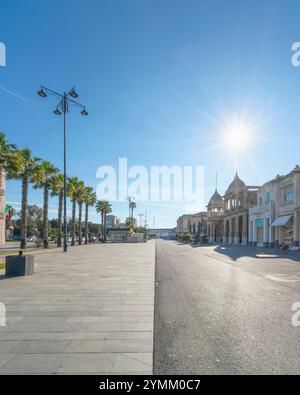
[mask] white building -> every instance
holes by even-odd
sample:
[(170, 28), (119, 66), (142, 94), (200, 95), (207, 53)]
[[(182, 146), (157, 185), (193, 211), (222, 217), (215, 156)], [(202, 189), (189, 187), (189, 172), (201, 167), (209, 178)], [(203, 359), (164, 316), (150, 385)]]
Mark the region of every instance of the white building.
[(264, 184), (260, 189), (258, 195), (258, 201), (257, 205), (249, 210), (249, 243), (262, 246), (287, 245), (299, 246), (300, 236), (300, 167), (296, 166), (290, 173), (284, 176), (278, 176), (274, 179)]
[(277, 188), (275, 179), (265, 183), (259, 190), (257, 196), (257, 205), (249, 208), (249, 244), (254, 245), (269, 247), (273, 247), (275, 242), (275, 228), (271, 226), (274, 221), (276, 216), (275, 207), (275, 203), (277, 196)]

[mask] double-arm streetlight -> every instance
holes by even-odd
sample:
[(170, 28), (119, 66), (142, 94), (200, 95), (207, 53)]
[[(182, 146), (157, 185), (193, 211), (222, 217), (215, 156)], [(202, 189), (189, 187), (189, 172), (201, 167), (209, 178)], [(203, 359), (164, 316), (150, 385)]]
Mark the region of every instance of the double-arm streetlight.
[(64, 225), (64, 245), (63, 249), (65, 253), (67, 250), (67, 114), (69, 110), (69, 106), (73, 105), (81, 109), (81, 115), (86, 116), (88, 115), (85, 106), (72, 99), (77, 99), (79, 96), (74, 87), (68, 92), (64, 92), (63, 94), (58, 93), (48, 88), (41, 86), (39, 92), (38, 90), (38, 95), (43, 98), (47, 97), (48, 94), (55, 96), (59, 101), (56, 107), (56, 109), (52, 112), (56, 115), (64, 115), (64, 217), (63, 221)]

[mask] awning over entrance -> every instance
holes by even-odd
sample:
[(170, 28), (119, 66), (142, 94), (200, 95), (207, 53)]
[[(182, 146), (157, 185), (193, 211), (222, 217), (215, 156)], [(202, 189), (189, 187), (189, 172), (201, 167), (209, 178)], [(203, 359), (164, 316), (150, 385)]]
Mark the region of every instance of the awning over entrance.
[(277, 217), (273, 223), (272, 223), (271, 227), (276, 227), (285, 226), (289, 221), (292, 217), (292, 215), (288, 215), (286, 216), (281, 216)]

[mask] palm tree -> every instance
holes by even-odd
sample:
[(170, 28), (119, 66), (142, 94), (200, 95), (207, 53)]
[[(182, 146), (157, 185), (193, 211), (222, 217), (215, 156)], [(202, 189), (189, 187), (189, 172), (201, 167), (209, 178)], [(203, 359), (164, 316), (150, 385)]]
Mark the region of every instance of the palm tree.
[(28, 188), (29, 182), (31, 182), (40, 163), (40, 159), (32, 156), (31, 151), (27, 149), (13, 151), (11, 164), (8, 170), (8, 174), (9, 178), (13, 178), (22, 180), (22, 192), (21, 215), (21, 238), (20, 249), (26, 249), (27, 245), (26, 238), (27, 240), (27, 221), (28, 199)]
[(0, 172), (4, 170), (8, 170), (12, 156), (13, 152), (16, 150), (16, 146), (8, 143), (8, 142), (4, 133), (0, 132)]
[(135, 223), (133, 219), (129, 217), (129, 218), (126, 219), (125, 224), (126, 228), (129, 228), (130, 230), (134, 230), (135, 226)]
[(64, 178), (62, 174), (58, 174), (57, 176), (53, 177), (51, 185), (51, 197), (58, 196), (58, 224), (57, 243), (57, 247), (62, 247), (62, 218), (63, 206), (64, 186)]
[(96, 203), (96, 211), (101, 214), (101, 218), (102, 236), (102, 242), (106, 243), (106, 215), (112, 211), (111, 206), (111, 204), (106, 200), (98, 200)]
[(73, 247), (75, 244), (75, 236), (76, 216), (76, 206), (78, 190), (79, 180), (77, 177), (70, 177), (68, 180), (68, 187), (67, 185), (68, 196), (70, 197), (72, 204), (72, 222), (71, 235), (72, 239), (71, 244)]
[(48, 219), (49, 192), (51, 188), (54, 178), (57, 177), (59, 170), (55, 167), (48, 161), (43, 161), (37, 168), (32, 178), (34, 185), (34, 189), (43, 188), (43, 244), (45, 249), (48, 248), (48, 232), (49, 228)]
[(129, 204), (129, 206), (131, 210), (131, 219), (133, 219), (133, 212), (136, 207), (136, 203), (135, 202), (131, 200)]
[(79, 232), (78, 239), (78, 244), (81, 245), (82, 243), (82, 209), (84, 201), (85, 195), (85, 187), (83, 181), (81, 181), (78, 183), (77, 196), (77, 200), (79, 208), (79, 227), (78, 234)]
[(106, 224), (107, 214), (108, 214), (112, 212), (112, 208), (111, 204), (107, 201), (107, 202), (104, 213), (104, 241), (106, 244)]
[(88, 210), (89, 206), (94, 206), (94, 205), (96, 202), (96, 195), (93, 191), (93, 188), (91, 187), (87, 187), (86, 186), (84, 195), (85, 211), (85, 244), (88, 244)]
[[(2, 183), (2, 176), (3, 172), (7, 172), (9, 170), (9, 166), (11, 165), (12, 156), (13, 152), (16, 148), (16, 146), (9, 144), (4, 133), (0, 132), (0, 192), (2, 188), (1, 181)], [(1, 199), (1, 195), (0, 193), (0, 197)]]

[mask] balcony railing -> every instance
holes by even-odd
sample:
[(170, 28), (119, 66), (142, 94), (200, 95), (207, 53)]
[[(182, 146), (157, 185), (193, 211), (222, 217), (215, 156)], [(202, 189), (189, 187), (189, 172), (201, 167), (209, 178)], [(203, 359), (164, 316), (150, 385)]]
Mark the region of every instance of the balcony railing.
[(208, 212), (208, 218), (215, 217), (219, 217), (224, 215), (224, 212)]
[(225, 209), (225, 213), (237, 212), (243, 210), (244, 207), (241, 205), (239, 206), (231, 207), (228, 209), (229, 208)]

